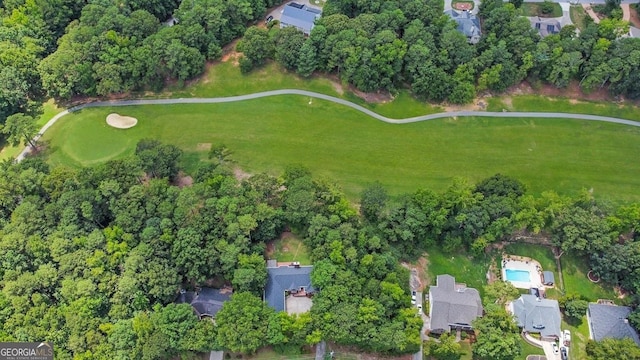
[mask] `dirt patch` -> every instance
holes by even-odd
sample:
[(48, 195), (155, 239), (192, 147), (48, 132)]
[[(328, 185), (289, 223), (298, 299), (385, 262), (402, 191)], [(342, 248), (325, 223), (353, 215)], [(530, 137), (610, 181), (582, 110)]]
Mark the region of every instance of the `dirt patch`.
[(126, 129), (131, 128), (137, 125), (138, 120), (136, 118), (128, 116), (123, 116), (116, 113), (111, 113), (106, 117), (106, 121), (109, 126), (120, 129)]
[(630, 17), (629, 22), (630, 22), (632, 26), (639, 28), (640, 28), (640, 16), (638, 13), (638, 12), (635, 7), (631, 6), (630, 7)]
[(467, 11), (473, 9), (473, 5), (475, 5), (471, 2), (454, 2), (453, 7), (454, 9), (462, 11)]
[(344, 94), (344, 90), (342, 86), (339, 82), (332, 80), (331, 83), (334, 89), (339, 95), (343, 95)]
[(196, 150), (199, 151), (207, 151), (211, 149), (212, 145), (211, 143), (198, 143), (196, 147)]
[(430, 284), (430, 280), (427, 275), (428, 260), (426, 254), (419, 258), (417, 262), (413, 264), (402, 262), (401, 265), (402, 266), (410, 271), (410, 285), (412, 290), (419, 291), (423, 291)]
[(350, 86), (350, 90), (357, 96), (369, 103), (385, 103), (393, 100), (393, 96), (389, 92), (381, 91), (371, 93), (363, 92), (359, 90), (352, 86)]
[(622, 98), (611, 95), (606, 88), (599, 89), (595, 89), (588, 94), (582, 91), (577, 81), (572, 81), (566, 88), (558, 88), (550, 84), (541, 84), (537, 90), (532, 87), (527, 81), (523, 81), (522, 83), (515, 85), (508, 89), (505, 93), (507, 96), (512, 95), (521, 95), (536, 94), (550, 97), (551, 98), (565, 98), (574, 99), (577, 101), (581, 100), (600, 101), (618, 101)]
[(234, 176), (238, 181), (242, 181), (247, 179), (251, 177), (253, 175), (249, 173), (244, 171), (240, 168), (237, 167), (233, 169)]
[(180, 188), (189, 187), (193, 185), (193, 179), (192, 177), (187, 175), (182, 172), (180, 172), (174, 181), (174, 185), (179, 187)]

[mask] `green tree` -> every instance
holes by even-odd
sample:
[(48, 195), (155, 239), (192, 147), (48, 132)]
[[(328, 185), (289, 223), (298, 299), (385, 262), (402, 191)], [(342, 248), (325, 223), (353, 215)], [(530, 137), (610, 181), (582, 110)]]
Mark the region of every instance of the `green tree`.
[(626, 338), (621, 340), (619, 339), (606, 338), (597, 342), (593, 340), (588, 340), (586, 347), (586, 352), (589, 360), (607, 360), (611, 359), (622, 360), (631, 360), (640, 358), (640, 349), (631, 338)]
[(287, 70), (297, 70), (300, 59), (302, 47), (304, 46), (305, 41), (305, 37), (303, 33), (292, 25), (279, 30), (275, 37), (275, 60), (284, 66)]
[(35, 149), (36, 145), (34, 138), (38, 132), (38, 128), (35, 120), (33, 117), (20, 113), (19, 113), (8, 116), (1, 130), (7, 137), (7, 142), (13, 146), (16, 146), (22, 143)]
[(521, 351), (518, 328), (512, 316), (500, 305), (496, 305), (488, 304), (485, 308), (485, 316), (474, 321), (474, 327), (478, 332), (477, 341), (473, 346), (473, 350), (474, 358), (481, 360), (512, 360), (519, 356)]
[(244, 62), (246, 63), (245, 67), (241, 67), (245, 73), (256, 67), (263, 65), (267, 59), (272, 58), (275, 49), (273, 41), (269, 37), (268, 30), (260, 28), (256, 26), (253, 26), (247, 29), (244, 36), (237, 46), (237, 50), (243, 53)]
[(298, 61), (297, 62), (297, 73), (304, 77), (309, 77), (316, 69), (318, 65), (316, 49), (311, 43), (311, 41), (305, 41), (301, 48), (300, 48)]
[(268, 321), (273, 311), (259, 297), (247, 292), (233, 294), (231, 299), (225, 303), (221, 310), (216, 314), (216, 348), (223, 349), (238, 353), (251, 354), (266, 344), (265, 334), (267, 334), (268, 328)]
[(484, 302), (487, 304), (494, 304), (505, 305), (509, 302), (518, 298), (520, 294), (518, 289), (514, 285), (509, 282), (503, 281), (495, 281), (488, 285), (484, 286)]
[(378, 182), (375, 183), (370, 185), (363, 190), (361, 194), (360, 207), (360, 212), (368, 221), (375, 222), (384, 211), (388, 197), (386, 189)]
[(445, 333), (439, 338), (439, 342), (432, 340), (427, 341), (423, 349), (424, 354), (427, 359), (440, 360), (459, 360), (464, 353), (459, 343), (455, 341), (455, 336), (449, 333)]
[(264, 262), (264, 258), (260, 255), (256, 253), (250, 255), (240, 254), (238, 257), (238, 267), (234, 270), (232, 282), (234, 289), (239, 292), (252, 292), (255, 294), (261, 294), (266, 284), (267, 278), (267, 272)]

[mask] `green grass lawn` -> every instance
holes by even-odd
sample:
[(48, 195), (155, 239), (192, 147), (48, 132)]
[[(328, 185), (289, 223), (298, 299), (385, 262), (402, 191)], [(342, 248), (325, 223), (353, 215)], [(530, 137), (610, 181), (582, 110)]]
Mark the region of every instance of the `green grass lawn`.
[(525, 360), (526, 360), (527, 356), (530, 355), (544, 355), (544, 352), (542, 348), (539, 348), (532, 345), (527, 342), (526, 342), (520, 335), (519, 340), (521, 347), (521, 354), (518, 359)]
[(427, 251), (427, 275), (430, 280), (432, 285), (435, 285), (437, 275), (446, 274), (453, 275), (458, 283), (465, 283), (469, 287), (475, 288), (480, 292), (481, 298), (484, 292), (483, 286), (487, 284), (486, 274), (489, 268), (490, 258), (472, 258), (466, 254), (458, 252), (449, 254), (443, 252), (439, 249), (435, 247)]
[(275, 249), (274, 256), (277, 261), (282, 262), (291, 262), (295, 261), (300, 262), (301, 265), (311, 265), (312, 263), (308, 250), (301, 240), (294, 233), (287, 233), (284, 237), (275, 242)]
[(421, 115), (443, 111), (440, 107), (416, 99), (406, 90), (400, 90), (397, 96), (391, 101), (383, 103), (368, 103), (350, 91), (348, 87), (338, 81), (322, 76), (314, 76), (306, 79), (286, 70), (273, 61), (263, 67), (255, 70), (248, 74), (242, 74), (237, 66), (230, 61), (218, 63), (210, 67), (202, 77), (185, 88), (175, 86), (160, 94), (147, 94), (151, 97), (170, 97), (174, 98), (187, 97), (211, 97), (232, 96), (279, 89), (299, 89), (308, 90), (343, 98), (361, 105), (389, 117), (401, 118)]
[(606, 284), (600, 283), (594, 283), (589, 280), (586, 275), (588, 271), (587, 264), (588, 262), (586, 258), (574, 257), (568, 254), (561, 256), (561, 260), (562, 269), (566, 293), (577, 293), (585, 297), (590, 301), (595, 301), (598, 299), (605, 299), (616, 300), (616, 296), (612, 288)]
[(550, 14), (543, 14), (540, 8), (540, 3), (532, 3), (524, 2), (521, 7), (524, 16), (529, 16), (529, 17), (533, 16), (548, 17), (562, 17), (562, 9), (559, 4), (555, 3), (553, 5), (553, 12)]
[(460, 360), (472, 360), (473, 358), (472, 348), (470, 342), (468, 341), (462, 341), (458, 343), (461, 345), (462, 351), (464, 352), (463, 354), (460, 358)]
[[(453, 177), (462, 176), (477, 181), (497, 173), (513, 176), (524, 182), (535, 194), (552, 189), (563, 194), (577, 194), (582, 188), (591, 189), (597, 198), (608, 200), (640, 200), (640, 163), (631, 160), (628, 154), (640, 154), (640, 128), (605, 123), (552, 119), (506, 119), (472, 118), (447, 119), (403, 125), (384, 124), (343, 106), (316, 99), (310, 104), (306, 97), (287, 95), (226, 104), (163, 105), (88, 109), (66, 116), (45, 134), (44, 139), (50, 142), (50, 162), (76, 167), (92, 165), (132, 153), (137, 140), (149, 137), (177, 145), (185, 151), (185, 168), (191, 172), (206, 155), (206, 151), (198, 151), (198, 143), (223, 143), (234, 152), (233, 157), (239, 166), (251, 173), (268, 172), (278, 176), (286, 165), (293, 163), (305, 164), (315, 173), (335, 180), (350, 198), (357, 198), (364, 186), (378, 180), (394, 195), (411, 192), (420, 187), (442, 190), (450, 185)], [(111, 111), (136, 117), (140, 120), (136, 127), (126, 130), (115, 129), (106, 125), (105, 118)]]
[(570, 17), (573, 23), (576, 27), (577, 29), (581, 30), (581, 31), (585, 29), (586, 25), (586, 17), (588, 16), (586, 12), (582, 6), (580, 5), (572, 5), (570, 8)]
[(589, 339), (589, 332), (587, 320), (585, 315), (582, 319), (581, 323), (577, 324), (569, 324), (564, 321), (562, 323), (562, 330), (567, 329), (571, 331), (571, 342), (569, 354), (570, 359), (576, 360), (585, 359), (587, 358), (586, 353), (586, 345)]
[(510, 105), (506, 105), (503, 98), (497, 97), (488, 99), (487, 111), (503, 111), (503, 109), (511, 111), (527, 111), (550, 112), (561, 112), (599, 115), (616, 117), (640, 121), (640, 107), (630, 104), (621, 104), (587, 101), (580, 101), (564, 98), (553, 98), (537, 95), (522, 95), (509, 98)]

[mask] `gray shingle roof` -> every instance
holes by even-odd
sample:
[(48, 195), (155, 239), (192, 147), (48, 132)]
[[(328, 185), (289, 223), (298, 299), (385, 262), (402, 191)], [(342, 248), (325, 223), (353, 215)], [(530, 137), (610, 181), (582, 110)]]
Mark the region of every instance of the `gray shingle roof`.
[(321, 10), (310, 8), (305, 5), (301, 8), (296, 7), (289, 4), (283, 8), (283, 10), (280, 21), (281, 27), (292, 26), (298, 28), (306, 34), (309, 34), (314, 26), (315, 20), (321, 16)]
[(549, 35), (559, 33), (562, 27), (561, 23), (559, 22), (557, 18), (548, 18), (532, 17), (528, 17), (529, 20), (534, 28), (537, 30), (541, 37), (545, 37)]
[(473, 320), (482, 316), (483, 308), (479, 294), (476, 289), (463, 287), (456, 288), (455, 277), (446, 274), (437, 276), (437, 285), (430, 287), (429, 294), (431, 302), (430, 306), (431, 310), (431, 329), (434, 331), (449, 331), (452, 326), (470, 327)]
[(225, 301), (229, 300), (231, 295), (231, 291), (223, 291), (219, 289), (207, 288), (202, 288), (198, 293), (190, 291), (180, 293), (177, 303), (187, 303), (191, 305), (198, 316), (202, 317), (203, 316), (215, 317), (217, 313), (222, 307)]
[(311, 283), (310, 274), (313, 268), (312, 266), (301, 266), (297, 268), (293, 266), (283, 266), (279, 267), (267, 267), (268, 277), (265, 289), (265, 301), (273, 308), (277, 311), (285, 311), (285, 291), (290, 290), (297, 290), (301, 287), (304, 287), (306, 292), (314, 292), (315, 290)]
[(560, 338), (561, 334), (561, 317), (558, 302), (555, 300), (545, 299), (541, 299), (529, 294), (525, 294), (511, 303), (512, 309), (519, 327), (530, 333), (539, 333), (545, 337), (555, 337)]
[(555, 281), (553, 272), (549, 271), (543, 271), (543, 280), (544, 284), (551, 284), (555, 283)]
[(462, 33), (469, 38), (481, 35), (480, 24), (479, 19), (473, 14), (467, 11), (459, 12), (455, 10), (449, 10), (444, 13), (448, 15), (458, 24), (457, 30)]
[(628, 337), (634, 340), (640, 346), (640, 339), (635, 331), (628, 322), (627, 319), (631, 311), (630, 307), (622, 306), (594, 304), (590, 303), (588, 309), (589, 324), (591, 334), (594, 340), (599, 341), (608, 338), (622, 339)]

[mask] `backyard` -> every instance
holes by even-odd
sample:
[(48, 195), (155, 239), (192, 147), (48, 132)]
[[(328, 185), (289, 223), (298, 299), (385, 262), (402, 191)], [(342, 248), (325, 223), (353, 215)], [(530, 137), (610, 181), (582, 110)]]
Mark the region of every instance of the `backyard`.
[(562, 9), (558, 3), (534, 3), (524, 2), (521, 7), (524, 16), (533, 17), (533, 16), (548, 17), (562, 17)]
[(267, 245), (267, 258), (275, 259), (279, 262), (298, 262), (302, 265), (311, 265), (312, 263), (308, 250), (301, 240), (296, 234), (289, 232), (285, 232), (279, 239)]
[[(483, 256), (474, 258), (467, 254), (459, 252), (453, 253), (446, 253), (435, 247), (427, 251), (427, 277), (430, 281), (430, 285), (435, 285), (436, 276), (442, 274), (448, 274), (455, 277), (457, 282), (462, 283), (466, 283), (467, 287), (475, 288), (480, 292), (481, 296), (484, 292), (483, 288), (487, 283), (487, 279), (486, 275), (492, 258)], [(424, 291), (428, 294), (428, 286)]]

